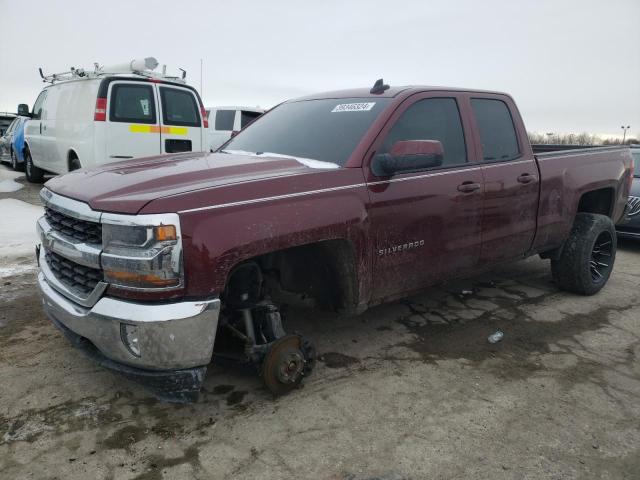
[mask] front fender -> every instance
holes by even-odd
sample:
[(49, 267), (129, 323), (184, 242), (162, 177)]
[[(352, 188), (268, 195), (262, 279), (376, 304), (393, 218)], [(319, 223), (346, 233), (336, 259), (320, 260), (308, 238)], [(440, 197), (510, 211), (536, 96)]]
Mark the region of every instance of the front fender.
[(359, 282), (358, 295), (360, 300), (367, 298), (369, 288), (367, 272), (371, 261), (367, 246), (368, 216), (366, 212), (367, 194), (364, 187), (355, 188), (265, 202), (181, 214), (181, 226), (184, 238), (185, 271), (188, 295), (199, 296), (209, 296), (223, 292), (230, 271), (238, 263), (265, 254), (293, 247), (329, 240), (341, 239), (350, 242), (354, 251)]

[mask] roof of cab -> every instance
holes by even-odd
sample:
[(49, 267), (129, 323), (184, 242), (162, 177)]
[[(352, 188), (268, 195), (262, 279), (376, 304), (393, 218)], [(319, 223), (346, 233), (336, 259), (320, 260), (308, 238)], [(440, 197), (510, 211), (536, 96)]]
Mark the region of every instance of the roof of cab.
[(339, 98), (392, 98), (402, 94), (405, 96), (415, 93), (427, 91), (447, 91), (491, 94), (495, 94), (509, 96), (509, 94), (502, 92), (476, 89), (456, 88), (440, 86), (422, 86), (413, 85), (409, 86), (392, 86), (383, 92), (374, 94), (370, 92), (371, 88), (362, 88), (331, 91), (318, 93), (293, 99), (290, 101), (297, 101)]

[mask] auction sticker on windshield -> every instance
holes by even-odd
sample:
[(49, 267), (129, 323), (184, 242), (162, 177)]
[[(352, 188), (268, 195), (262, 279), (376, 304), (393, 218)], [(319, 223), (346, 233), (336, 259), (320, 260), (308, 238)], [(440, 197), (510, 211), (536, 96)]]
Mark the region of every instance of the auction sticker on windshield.
[(363, 103), (353, 103), (339, 104), (335, 106), (331, 113), (339, 112), (360, 111), (367, 111), (371, 110), (374, 106), (376, 102), (365, 102)]

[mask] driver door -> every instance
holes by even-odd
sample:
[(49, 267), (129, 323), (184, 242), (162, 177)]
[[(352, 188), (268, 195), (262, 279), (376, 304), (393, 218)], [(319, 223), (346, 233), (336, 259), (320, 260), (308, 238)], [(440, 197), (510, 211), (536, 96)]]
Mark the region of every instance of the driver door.
[(434, 92), (412, 96), (397, 110), (383, 129), (366, 158), (372, 159), (377, 154), (390, 152), (394, 142), (406, 140), (436, 140), (441, 142), (444, 151), (442, 165), (422, 171), (396, 174), (389, 177), (377, 177), (367, 165), (365, 169), (370, 199), (370, 217), (374, 247), (372, 297), (374, 303), (399, 297), (428, 285), (474, 270), (478, 266), (481, 244), (481, 225), (483, 198), (483, 179), (481, 167), (475, 162), (476, 154), (467, 115), (460, 115), (468, 109), (467, 99), (461, 94)]

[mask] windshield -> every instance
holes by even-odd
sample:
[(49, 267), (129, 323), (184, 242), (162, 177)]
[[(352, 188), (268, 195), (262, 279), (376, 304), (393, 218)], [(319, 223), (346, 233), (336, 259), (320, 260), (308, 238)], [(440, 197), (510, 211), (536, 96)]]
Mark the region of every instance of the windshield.
[(367, 130), (391, 99), (387, 98), (364, 99), (360, 98), (343, 98), (300, 101), (282, 104), (258, 119), (249, 127), (226, 144), (222, 152), (239, 152), (262, 155), (274, 154), (331, 163), (339, 166), (343, 166)]
[(639, 178), (640, 178), (640, 149), (634, 149), (633, 148), (632, 153), (634, 164), (634, 177)]

